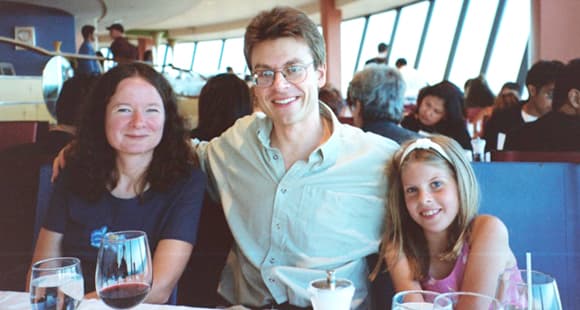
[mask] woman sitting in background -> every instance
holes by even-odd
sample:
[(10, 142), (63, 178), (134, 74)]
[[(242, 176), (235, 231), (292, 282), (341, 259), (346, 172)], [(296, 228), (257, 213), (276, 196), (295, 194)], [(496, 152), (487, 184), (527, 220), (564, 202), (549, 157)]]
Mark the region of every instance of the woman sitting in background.
[[(217, 203), (206, 193), (200, 221), (197, 243), (182, 277), (179, 283), (180, 291), (179, 298), (180, 304), (196, 306), (213, 307), (223, 305), (223, 298), (217, 293), (217, 289), (221, 273), (224, 267), (227, 255), (233, 242), (233, 238), (226, 222), (222, 207)], [(199, 98), (199, 126), (191, 132), (192, 138), (207, 141), (219, 136), (235, 123), (237, 119), (252, 113), (252, 105), (250, 89), (245, 81), (232, 74), (219, 74), (209, 79), (202, 89)]]
[(427, 135), (434, 133), (445, 135), (454, 139), (465, 149), (471, 149), (470, 137), (466, 125), (464, 114), (464, 99), (463, 94), (457, 86), (447, 81), (444, 81), (437, 84), (423, 88), (419, 93), (417, 101), (417, 107), (415, 111), (405, 117), (401, 123), (402, 127)]
[(77, 139), (72, 145), (67, 157), (67, 165), (56, 183), (47, 216), (40, 231), (33, 257), (33, 262), (52, 257), (63, 256), (74, 256), (80, 258), (88, 297), (95, 297), (95, 267), (100, 241), (104, 233), (125, 230), (141, 230), (147, 233), (153, 256), (153, 286), (145, 302), (152, 303), (165, 303), (169, 298), (186, 265), (196, 239), (197, 227), (205, 186), (205, 176), (197, 167), (196, 159), (191, 150), (183, 120), (178, 114), (175, 95), (164, 77), (146, 64), (132, 63), (117, 66), (103, 75), (97, 83), (82, 117)]
[(215, 76), (209, 79), (201, 90), (199, 97), (199, 114), (198, 127), (191, 131), (191, 137), (206, 141), (218, 136), (228, 128), (232, 126), (237, 119), (241, 117), (252, 113), (252, 104), (250, 90), (246, 82), (242, 80), (235, 75), (224, 73)]

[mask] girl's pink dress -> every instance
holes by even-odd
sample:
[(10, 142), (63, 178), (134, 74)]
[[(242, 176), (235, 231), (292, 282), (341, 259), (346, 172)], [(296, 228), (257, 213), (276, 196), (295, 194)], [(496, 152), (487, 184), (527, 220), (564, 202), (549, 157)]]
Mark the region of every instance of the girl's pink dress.
[[(460, 253), (452, 270), (448, 276), (442, 279), (435, 279), (429, 276), (424, 280), (420, 282), (422, 289), (443, 293), (459, 291), (461, 287), (469, 252), (469, 246), (465, 243)], [(510, 272), (510, 281), (523, 283), (520, 272), (519, 271), (517, 265), (505, 270)], [(512, 300), (517, 300), (519, 295), (515, 286), (511, 286), (507, 294), (507, 299)]]

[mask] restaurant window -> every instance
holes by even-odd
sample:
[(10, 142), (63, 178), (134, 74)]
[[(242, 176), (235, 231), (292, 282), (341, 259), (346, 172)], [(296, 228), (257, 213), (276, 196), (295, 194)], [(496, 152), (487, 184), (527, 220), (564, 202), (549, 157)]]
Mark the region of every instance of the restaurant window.
[(357, 71), (362, 70), (366, 61), (378, 55), (377, 47), (379, 43), (383, 42), (389, 44), (391, 38), (397, 11), (393, 10), (388, 11), (370, 16), (365, 37), (363, 39), (363, 44), (358, 65), (356, 69)]
[(365, 18), (357, 18), (341, 22), (341, 30), (340, 28), (341, 36), (341, 83), (340, 88), (344, 97), (345, 96), (350, 80), (352, 79), (355, 68), (358, 51), (362, 36), (362, 34), (365, 22)]
[(218, 72), (218, 67), (222, 48), (223, 40), (213, 40), (209, 41), (202, 41), (198, 42), (196, 53), (193, 64), (193, 71), (207, 77), (214, 75)]
[(409, 67), (414, 67), (416, 57), (423, 30), (427, 12), (429, 7), (429, 1), (424, 1), (412, 5), (406, 6), (401, 9), (401, 13), (395, 36), (388, 60), (389, 64), (393, 66), (398, 58), (405, 58)]
[(458, 19), (463, 1), (461, 0), (437, 0), (434, 4), (433, 12), (426, 36), (425, 44), (421, 54), (421, 60), (418, 67), (418, 71), (425, 77), (429, 84), (434, 84), (439, 82), (443, 79), (451, 48), (452, 43), (456, 30)]
[(195, 46), (195, 43), (191, 42), (189, 43), (178, 43), (174, 45), (173, 65), (178, 68), (186, 70), (190, 70), (192, 63), (193, 54)]
[(503, 15), (499, 27), (498, 34), (491, 57), (488, 69), (486, 75), (490, 88), (497, 94), (500, 90), (502, 85), (507, 81), (515, 82), (524, 56), (524, 52), (530, 36), (531, 13), (530, 0), (511, 0), (506, 2)]
[(246, 64), (244, 55), (243, 51), (244, 47), (244, 41), (243, 37), (239, 37), (225, 40), (223, 52), (222, 59), (219, 70), (219, 72), (226, 72), (226, 69), (228, 66), (232, 68), (237, 75), (243, 76), (246, 72)]
[(480, 73), (484, 55), (485, 53), (498, 4), (498, 0), (480, 0), (478, 1), (469, 1), (469, 5), (466, 17), (464, 21), (454, 59), (452, 59), (451, 70), (448, 79), (462, 89), (466, 81), (471, 78), (477, 77)]

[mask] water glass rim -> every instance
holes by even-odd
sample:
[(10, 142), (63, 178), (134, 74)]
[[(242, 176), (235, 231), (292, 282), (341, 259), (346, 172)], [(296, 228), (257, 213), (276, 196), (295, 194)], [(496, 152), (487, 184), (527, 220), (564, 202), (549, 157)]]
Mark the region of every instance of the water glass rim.
[[(555, 276), (554, 278), (552, 275), (541, 271), (535, 270), (532, 269), (531, 272), (532, 274), (536, 274), (544, 276), (551, 278), (555, 280)], [(523, 274), (528, 272), (527, 271), (526, 269), (525, 269), (519, 269), (517, 270)], [(502, 274), (506, 272), (507, 272), (507, 270), (502, 273)]]
[[(143, 237), (147, 237), (147, 233), (145, 231), (137, 230), (122, 230), (124, 231), (119, 231), (107, 232), (104, 237), (103, 240), (107, 239), (110, 242), (124, 241), (136, 239)], [(126, 236), (124, 238), (119, 240), (112, 239), (109, 237), (114, 235), (122, 235)]]
[[(536, 281), (531, 280), (533, 285), (540, 285), (553, 283), (557, 282), (555, 277), (547, 273), (535, 270), (531, 270), (532, 278), (538, 280)], [(516, 272), (513, 270), (507, 269), (498, 276), (498, 281), (509, 281), (509, 276), (512, 272)], [(522, 275), (522, 279), (527, 279), (527, 269), (518, 269), (517, 271)], [(527, 285), (527, 281), (523, 280), (522, 285)]]
[(452, 292), (440, 293), (435, 299), (433, 303), (433, 304), (437, 304), (438, 301), (442, 299), (447, 299), (451, 301), (450, 298), (452, 296), (467, 296), (478, 297), (482, 297), (492, 302), (494, 302), (499, 305), (501, 305), (501, 302), (496, 298), (495, 297), (479, 293), (473, 292), (459, 291), (456, 291)]
[[(75, 266), (80, 265), (81, 262), (79, 258), (73, 257), (53, 257), (49, 258), (46, 258), (33, 263), (32, 268), (32, 270), (39, 271), (50, 271), (62, 269), (71, 268)], [(70, 263), (59, 266), (50, 267), (46, 267), (40, 266), (48, 262), (52, 262), (53, 261), (70, 261)]]
[(393, 295), (392, 299), (393, 303), (396, 302), (398, 303), (397, 298), (403, 295), (410, 294), (425, 294), (434, 296), (434, 298), (435, 298), (441, 294), (438, 292), (427, 290), (405, 290), (399, 292), (394, 295)]

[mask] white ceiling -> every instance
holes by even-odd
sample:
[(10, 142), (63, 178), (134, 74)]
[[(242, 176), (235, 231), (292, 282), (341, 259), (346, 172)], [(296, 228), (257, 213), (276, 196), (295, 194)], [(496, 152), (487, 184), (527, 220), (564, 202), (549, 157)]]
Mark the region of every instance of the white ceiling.
[[(296, 7), (304, 11), (312, 17), (315, 21), (319, 22), (319, 0), (263, 0), (257, 1), (235, 0), (66, 0), (16, 0), (19, 2), (60, 9), (75, 16), (77, 31), (85, 24), (91, 24), (97, 26), (97, 31), (106, 40), (106, 27), (115, 22), (121, 22), (127, 31), (136, 30), (159, 30), (168, 31), (168, 36), (181, 41), (188, 40), (198, 40), (229, 37), (242, 35), (245, 27), (251, 18), (259, 12), (280, 5), (284, 5)], [(370, 14), (417, 0), (335, 0), (343, 15), (343, 19)]]

